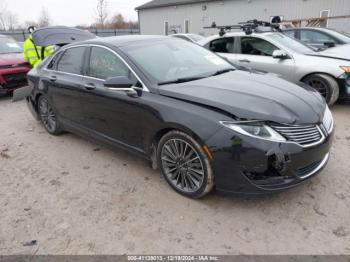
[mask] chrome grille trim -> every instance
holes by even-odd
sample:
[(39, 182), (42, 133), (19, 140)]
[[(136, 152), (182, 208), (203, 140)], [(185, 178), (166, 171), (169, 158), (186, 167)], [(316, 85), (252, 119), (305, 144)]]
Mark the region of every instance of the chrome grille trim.
[(330, 157), (330, 155), (328, 152), (321, 162), (319, 162), (317, 166), (312, 170), (307, 173), (300, 176), (298, 177), (301, 179), (305, 179), (315, 174), (321, 170), (327, 163)]
[(303, 126), (297, 125), (299, 126), (293, 125), (282, 125), (272, 124), (271, 127), (281, 134), (283, 136), (290, 142), (296, 143), (297, 144), (303, 147), (309, 147), (317, 145), (321, 143), (325, 140), (325, 136), (318, 125), (307, 125)]

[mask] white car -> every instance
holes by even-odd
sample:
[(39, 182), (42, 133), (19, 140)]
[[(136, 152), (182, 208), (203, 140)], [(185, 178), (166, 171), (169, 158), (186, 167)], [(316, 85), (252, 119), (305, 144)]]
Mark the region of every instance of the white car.
[(200, 41), (199, 44), (227, 59), (232, 63), (244, 67), (274, 73), (292, 82), (297, 83), (303, 82), (313, 87), (323, 95), (329, 105), (333, 104), (340, 98), (346, 98), (350, 97), (350, 53), (346, 52), (342, 49), (347, 47), (338, 47), (319, 52), (291, 37), (279, 32), (273, 32), (253, 33), (249, 35), (243, 32), (229, 32), (222, 36), (216, 35), (212, 36)]
[(174, 34), (169, 36), (173, 37), (178, 38), (194, 43), (197, 43), (202, 40), (205, 39), (203, 36), (196, 34)]

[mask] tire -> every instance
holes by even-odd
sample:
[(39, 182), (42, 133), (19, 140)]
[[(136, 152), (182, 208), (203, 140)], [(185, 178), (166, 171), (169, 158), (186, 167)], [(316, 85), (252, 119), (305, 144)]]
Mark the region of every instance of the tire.
[(49, 133), (53, 135), (58, 135), (62, 134), (62, 130), (60, 126), (61, 126), (58, 120), (55, 112), (52, 106), (49, 101), (45, 96), (41, 96), (38, 100), (38, 113), (41, 121), (48, 133)]
[(305, 78), (303, 81), (305, 83), (317, 90), (326, 100), (327, 104), (330, 106), (332, 105), (338, 100), (339, 96), (339, 86), (337, 82), (333, 77), (323, 74), (314, 74)]
[(180, 131), (171, 131), (164, 135), (159, 142), (157, 150), (157, 160), (162, 174), (167, 182), (175, 191), (184, 196), (196, 199), (200, 198), (210, 193), (214, 187), (214, 177), (209, 158), (208, 157), (198, 142), (190, 136)]

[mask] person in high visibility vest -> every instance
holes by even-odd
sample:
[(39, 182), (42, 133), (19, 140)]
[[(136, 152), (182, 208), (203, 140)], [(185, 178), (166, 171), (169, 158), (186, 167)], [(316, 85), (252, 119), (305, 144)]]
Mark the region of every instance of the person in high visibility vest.
[(43, 59), (53, 54), (55, 50), (55, 46), (48, 46), (44, 47), (35, 45), (34, 41), (33, 40), (32, 34), (35, 30), (35, 26), (30, 26), (28, 29), (30, 35), (24, 43), (23, 45), (24, 55), (24, 59), (34, 68), (40, 65)]

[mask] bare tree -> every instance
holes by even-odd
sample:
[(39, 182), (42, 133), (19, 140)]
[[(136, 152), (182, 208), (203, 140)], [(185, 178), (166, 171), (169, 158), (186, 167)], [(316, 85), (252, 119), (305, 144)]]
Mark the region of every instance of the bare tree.
[(2, 30), (6, 30), (6, 19), (7, 9), (7, 5), (5, 1), (4, 0), (0, 0), (0, 29)]
[(7, 26), (7, 30), (14, 30), (16, 27), (18, 23), (18, 19), (17, 15), (11, 12), (8, 12), (5, 18)]
[(46, 27), (50, 25), (51, 23), (51, 18), (47, 9), (46, 8), (42, 8), (39, 19), (38, 18), (38, 23), (37, 23), (39, 27)]
[(99, 27), (103, 28), (105, 27), (105, 23), (108, 17), (108, 12), (107, 7), (108, 5), (107, 0), (97, 0), (97, 4), (95, 12), (96, 14), (96, 26)]

